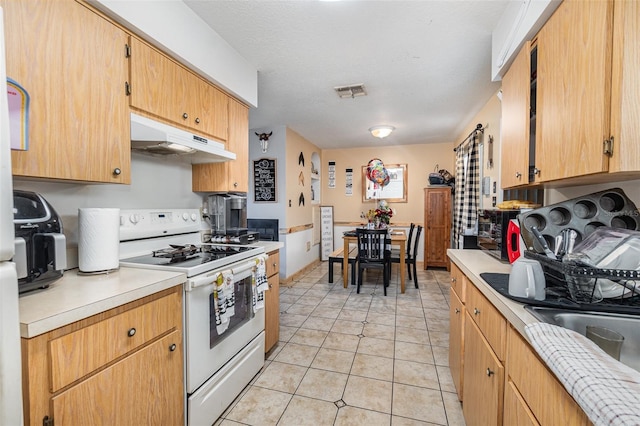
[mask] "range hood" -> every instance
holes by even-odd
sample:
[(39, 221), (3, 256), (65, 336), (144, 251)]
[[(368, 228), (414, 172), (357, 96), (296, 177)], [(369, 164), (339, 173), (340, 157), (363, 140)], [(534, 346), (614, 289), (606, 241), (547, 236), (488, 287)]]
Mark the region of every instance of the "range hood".
[(175, 156), (183, 158), (193, 164), (198, 164), (229, 161), (237, 159), (235, 153), (226, 150), (223, 144), (139, 115), (131, 113), (131, 149), (137, 151), (160, 156)]

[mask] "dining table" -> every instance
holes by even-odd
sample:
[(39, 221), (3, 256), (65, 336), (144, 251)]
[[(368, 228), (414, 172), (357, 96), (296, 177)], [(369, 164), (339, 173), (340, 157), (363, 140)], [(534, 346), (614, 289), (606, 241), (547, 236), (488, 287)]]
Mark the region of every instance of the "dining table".
[[(390, 245), (399, 247), (400, 269), (401, 293), (405, 293), (405, 269), (406, 265), (405, 261), (406, 255), (406, 244), (407, 236), (404, 230), (398, 229), (400, 230), (389, 230)], [(343, 254), (345, 254), (343, 260), (343, 269), (342, 267), (344, 288), (347, 288), (348, 284), (348, 263), (349, 261), (348, 256), (350, 244), (357, 244), (357, 238), (354, 232), (349, 232), (343, 235), (344, 249)]]

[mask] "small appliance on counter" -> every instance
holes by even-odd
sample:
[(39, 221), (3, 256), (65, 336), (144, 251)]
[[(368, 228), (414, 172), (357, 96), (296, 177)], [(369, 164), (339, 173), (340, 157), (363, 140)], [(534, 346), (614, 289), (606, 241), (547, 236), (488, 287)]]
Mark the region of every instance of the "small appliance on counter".
[(39, 288), (47, 288), (52, 281), (62, 277), (66, 264), (66, 239), (63, 233), (63, 227), (59, 216), (50, 204), (39, 194), (32, 192), (14, 190), (13, 195), (14, 208), (15, 254), (13, 259), (18, 273), (18, 283), (19, 293)]
[(208, 196), (209, 220), (213, 236), (225, 236), (236, 237), (242, 235), (247, 234), (248, 230), (247, 225), (247, 202), (246, 195), (225, 193), (212, 195)]
[(502, 261), (510, 261), (508, 251), (510, 234), (508, 230), (511, 219), (516, 219), (521, 210), (502, 210), (498, 209), (492, 210), (488, 209), (478, 210), (478, 236), (477, 240), (479, 248), (488, 252), (488, 253)]

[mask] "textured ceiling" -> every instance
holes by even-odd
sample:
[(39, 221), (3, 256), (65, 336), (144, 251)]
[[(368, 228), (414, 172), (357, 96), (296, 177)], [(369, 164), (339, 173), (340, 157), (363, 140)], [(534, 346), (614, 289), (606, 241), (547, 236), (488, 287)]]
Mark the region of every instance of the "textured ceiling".
[[(287, 126), (321, 148), (454, 142), (480, 109), (499, 88), (499, 83), (490, 82), (491, 33), (507, 5), (508, 0), (460, 1), (225, 1), (183, 0), (186, 4), (247, 60), (258, 69), (258, 107), (250, 110), (250, 127), (255, 129), (279, 125)], [(368, 96), (340, 99), (333, 87), (364, 83)], [(387, 123), (397, 129), (383, 142), (371, 136), (367, 128)]]

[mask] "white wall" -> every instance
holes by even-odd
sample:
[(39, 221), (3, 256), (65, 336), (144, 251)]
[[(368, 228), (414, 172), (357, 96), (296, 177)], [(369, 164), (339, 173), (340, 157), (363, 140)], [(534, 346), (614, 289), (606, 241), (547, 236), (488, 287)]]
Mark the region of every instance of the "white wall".
[(127, 209), (140, 208), (200, 208), (202, 204), (202, 196), (191, 191), (192, 183), (191, 165), (178, 160), (165, 157), (154, 157), (144, 154), (132, 153), (131, 172), (131, 185), (70, 183), (50, 181), (29, 180), (14, 178), (14, 189), (18, 189), (40, 193), (53, 207), (61, 217), (67, 242), (68, 260), (68, 268), (77, 267), (78, 208), (86, 207), (103, 207)]
[(640, 180), (632, 180), (628, 181), (616, 182), (590, 185), (577, 186), (549, 189), (545, 190), (545, 205), (548, 205), (557, 203), (589, 194), (606, 190), (613, 188), (621, 188), (629, 199), (635, 203), (636, 207), (640, 207)]
[[(286, 195), (283, 191), (286, 187), (286, 126), (274, 126), (269, 128), (251, 129), (249, 133), (249, 191), (247, 195), (247, 218), (258, 219), (278, 219), (280, 228), (286, 228)], [(253, 172), (253, 161), (262, 158), (276, 159), (276, 169), (277, 199), (275, 203), (267, 202), (255, 203), (253, 188), (255, 188)], [(285, 234), (279, 236), (279, 240), (286, 244), (280, 251), (280, 279), (286, 278), (292, 267), (292, 263), (298, 264), (297, 260), (289, 263), (287, 249), (291, 243), (291, 239)], [(258, 135), (254, 134), (274, 132), (269, 139), (267, 152), (263, 154)], [(298, 271), (294, 270), (291, 274)]]

